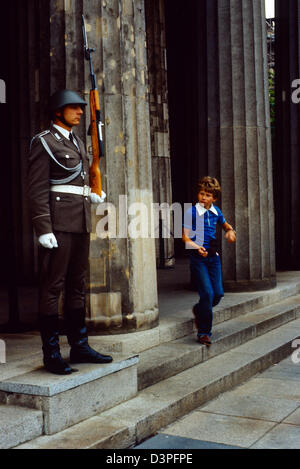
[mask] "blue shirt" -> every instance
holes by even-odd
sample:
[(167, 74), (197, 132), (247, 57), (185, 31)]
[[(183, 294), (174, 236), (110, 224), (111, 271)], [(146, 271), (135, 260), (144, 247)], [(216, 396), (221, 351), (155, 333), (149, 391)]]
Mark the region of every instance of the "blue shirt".
[(185, 212), (184, 216), (184, 220), (183, 227), (191, 230), (189, 238), (197, 244), (197, 245), (202, 246), (206, 249), (209, 249), (211, 240), (216, 238), (216, 229), (217, 223), (223, 225), (226, 221), (221, 211), (217, 206), (211, 205), (210, 209), (206, 209), (198, 203), (196, 205), (191, 207)]

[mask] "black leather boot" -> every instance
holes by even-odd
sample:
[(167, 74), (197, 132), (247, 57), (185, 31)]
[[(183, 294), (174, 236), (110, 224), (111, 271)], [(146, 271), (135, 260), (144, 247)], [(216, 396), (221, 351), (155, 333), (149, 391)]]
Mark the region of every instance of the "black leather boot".
[(47, 370), (52, 373), (62, 375), (67, 375), (77, 370), (72, 369), (63, 359), (60, 353), (59, 343), (58, 320), (58, 316), (45, 316), (40, 319), (40, 330), (42, 342), (43, 358), (44, 365)]
[(96, 351), (89, 346), (88, 341), (87, 329), (85, 323), (85, 313), (84, 309), (78, 309), (70, 311), (66, 314), (67, 335), (68, 341), (71, 347), (70, 354), (70, 363), (109, 363), (113, 360), (111, 356), (102, 354)]

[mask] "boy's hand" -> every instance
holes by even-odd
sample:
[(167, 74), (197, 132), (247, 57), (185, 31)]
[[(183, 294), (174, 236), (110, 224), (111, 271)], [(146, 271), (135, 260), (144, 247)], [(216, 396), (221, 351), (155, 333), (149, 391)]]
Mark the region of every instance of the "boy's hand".
[(208, 256), (208, 252), (204, 247), (200, 247), (198, 250), (198, 252), (202, 257), (206, 257)]
[(236, 234), (234, 230), (228, 230), (225, 235), (226, 240), (227, 238), (228, 243), (234, 243), (236, 240)]

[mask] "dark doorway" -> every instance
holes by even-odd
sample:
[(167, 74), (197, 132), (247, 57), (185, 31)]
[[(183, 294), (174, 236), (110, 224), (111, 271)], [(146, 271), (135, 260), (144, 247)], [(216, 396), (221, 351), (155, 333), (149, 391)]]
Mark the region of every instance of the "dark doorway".
[[(300, 77), (300, 56), (299, 33), (300, 25), (299, 2), (291, 0), (287, 2), (276, 0), (275, 37), (275, 133), (273, 152), (274, 190), (275, 214), (276, 256), (277, 268), (281, 270), (300, 270), (300, 221), (299, 210), (300, 188), (299, 180), (300, 176), (300, 162), (299, 158), (300, 148), (300, 119), (299, 86), (297, 81)], [(294, 98), (292, 93), (296, 93)]]
[(0, 201), (2, 226), (0, 233), (1, 252), (0, 293), (0, 324), (6, 323), (10, 319), (13, 324), (19, 321), (35, 323), (37, 316), (37, 245), (34, 236), (28, 208), (26, 191), (27, 158), (31, 137), (44, 126), (40, 116), (46, 115), (44, 111), (49, 92), (49, 0), (34, 0), (30, 2), (17, 0), (6, 5), (6, 14), (0, 18), (2, 75), (7, 83), (7, 104), (1, 108), (1, 118), (6, 123), (0, 125), (5, 134), (4, 166), (3, 170), (4, 176), (1, 186), (1, 197)]
[[(165, 0), (166, 35), (168, 80), (171, 156), (173, 202), (194, 203), (196, 199), (196, 189), (198, 180), (213, 170), (212, 176), (218, 177), (219, 167), (219, 152), (217, 136), (211, 137), (209, 125), (213, 125), (217, 129), (218, 110), (217, 31), (217, 0), (189, 0), (188, 8), (185, 8), (180, 0)], [(176, 257), (184, 255), (185, 248), (181, 240), (175, 240), (175, 253)], [(213, 157), (209, 159), (208, 138), (215, 141), (209, 145), (216, 146)], [(208, 116), (208, 100), (215, 115)]]

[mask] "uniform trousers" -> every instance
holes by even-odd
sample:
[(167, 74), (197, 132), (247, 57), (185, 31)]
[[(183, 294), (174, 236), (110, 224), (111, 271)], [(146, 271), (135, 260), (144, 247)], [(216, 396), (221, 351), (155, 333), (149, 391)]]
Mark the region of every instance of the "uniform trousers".
[(205, 335), (211, 336), (213, 317), (213, 307), (219, 303), (224, 294), (222, 282), (222, 278), (221, 263), (219, 255), (217, 254), (204, 258), (197, 253), (190, 253), (190, 265), (191, 273), (196, 284), (198, 292), (200, 297), (199, 302), (195, 307), (194, 311), (196, 316), (198, 327), (198, 336)]
[(85, 308), (85, 287), (86, 275), (88, 267), (89, 247), (90, 238), (88, 233), (80, 233), (54, 232), (58, 243), (58, 248), (48, 249), (41, 247), (40, 252), (40, 273), (39, 278), (40, 282), (39, 291), (39, 313), (41, 317), (58, 315), (58, 307), (60, 294), (64, 289), (64, 312)]

